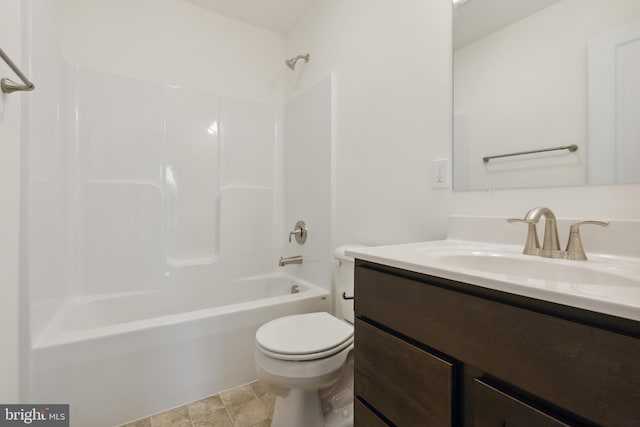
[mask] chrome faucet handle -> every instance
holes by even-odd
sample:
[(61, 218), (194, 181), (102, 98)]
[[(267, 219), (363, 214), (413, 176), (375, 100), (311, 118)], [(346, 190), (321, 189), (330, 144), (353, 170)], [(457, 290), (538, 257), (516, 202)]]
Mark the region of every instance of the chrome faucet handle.
[(609, 221), (594, 221), (590, 220), (588, 221), (582, 221), (571, 225), (568, 242), (565, 251), (565, 258), (572, 260), (588, 260), (582, 244), (579, 229), (580, 225), (596, 225), (604, 227), (609, 225)]
[(526, 240), (524, 248), (522, 253), (528, 255), (538, 255), (540, 250), (540, 246), (537, 233), (536, 225), (536, 221), (524, 219), (515, 218), (511, 218), (506, 221), (510, 223), (517, 222), (522, 222), (528, 224), (528, 231)]
[(305, 222), (301, 220), (298, 220), (295, 225), (294, 230), (289, 233), (288, 240), (290, 244), (292, 241), (292, 236), (295, 236), (296, 242), (300, 244), (304, 244), (308, 235), (308, 231)]

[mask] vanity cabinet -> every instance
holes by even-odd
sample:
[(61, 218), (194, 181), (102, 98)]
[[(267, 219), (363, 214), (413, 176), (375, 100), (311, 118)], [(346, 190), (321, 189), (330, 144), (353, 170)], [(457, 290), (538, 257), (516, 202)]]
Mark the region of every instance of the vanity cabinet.
[(356, 398), (355, 427), (365, 427), (381, 425), (416, 426), (536, 427), (554, 426), (640, 426), (640, 327), (637, 322), (390, 267), (357, 259), (355, 277), (355, 392)]

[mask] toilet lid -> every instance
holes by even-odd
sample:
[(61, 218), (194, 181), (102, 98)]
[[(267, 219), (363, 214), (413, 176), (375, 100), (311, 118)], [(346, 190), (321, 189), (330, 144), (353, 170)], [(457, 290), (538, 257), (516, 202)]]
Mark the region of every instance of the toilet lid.
[(256, 333), (256, 342), (261, 352), (280, 359), (305, 360), (327, 357), (350, 345), (353, 340), (353, 326), (325, 312), (316, 312), (282, 317), (271, 321), (260, 327)]

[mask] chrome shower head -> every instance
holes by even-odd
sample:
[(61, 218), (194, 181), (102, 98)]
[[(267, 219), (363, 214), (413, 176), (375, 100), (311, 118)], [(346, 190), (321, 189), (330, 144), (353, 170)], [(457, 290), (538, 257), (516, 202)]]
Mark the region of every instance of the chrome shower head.
[(292, 70), (295, 70), (295, 66), (296, 60), (294, 59), (288, 59), (290, 60), (285, 60), (286, 65)]
[(294, 58), (288, 59), (290, 60), (285, 60), (286, 65), (292, 70), (295, 70), (295, 66), (297, 61), (301, 59), (305, 59), (305, 63), (309, 63), (310, 54), (305, 54), (307, 55), (299, 55)]

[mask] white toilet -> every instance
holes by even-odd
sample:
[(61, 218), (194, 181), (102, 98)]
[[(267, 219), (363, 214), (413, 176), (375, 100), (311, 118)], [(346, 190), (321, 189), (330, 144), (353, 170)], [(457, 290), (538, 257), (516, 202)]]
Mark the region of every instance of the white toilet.
[(255, 360), (258, 376), (276, 395), (275, 410), (271, 427), (353, 427), (353, 326), (354, 316), (353, 299), (342, 299), (343, 291), (348, 297), (353, 296), (354, 259), (345, 256), (345, 250), (354, 246), (339, 247), (335, 252), (338, 263), (335, 275), (337, 311), (340, 318), (324, 312), (302, 314), (282, 317), (269, 322), (260, 327), (256, 334)]

